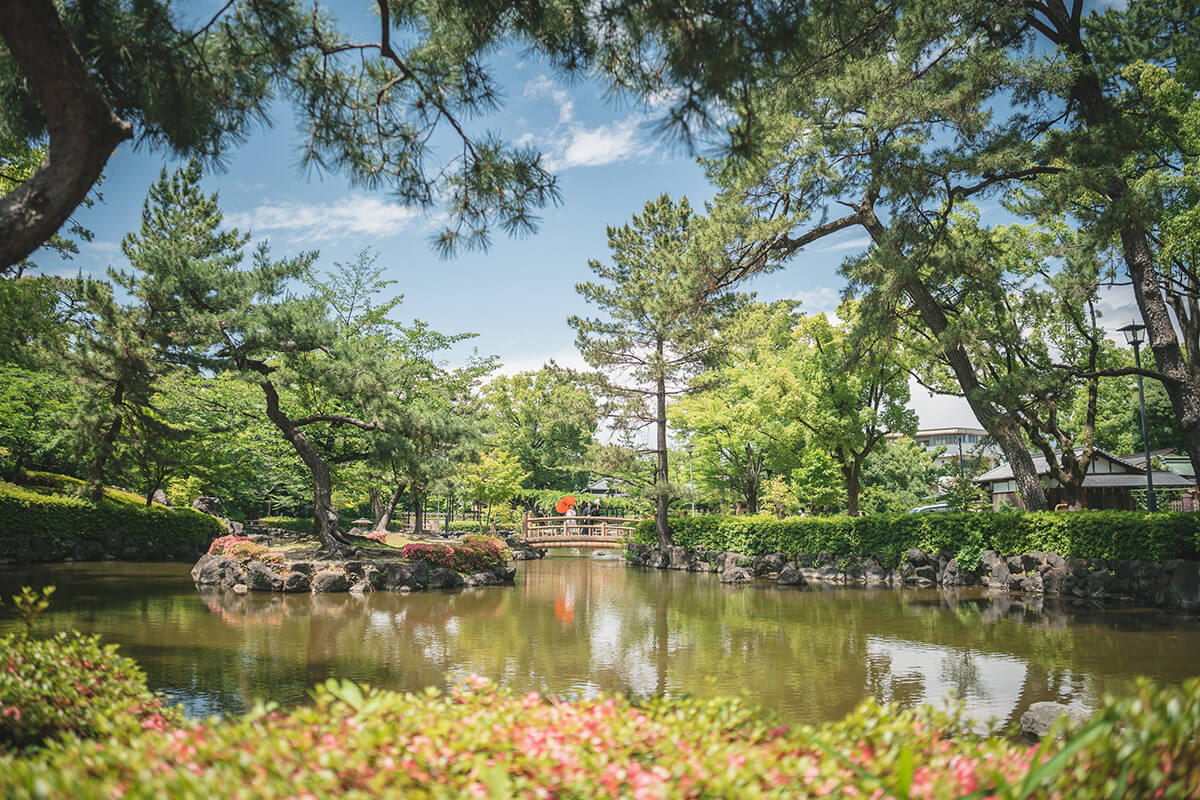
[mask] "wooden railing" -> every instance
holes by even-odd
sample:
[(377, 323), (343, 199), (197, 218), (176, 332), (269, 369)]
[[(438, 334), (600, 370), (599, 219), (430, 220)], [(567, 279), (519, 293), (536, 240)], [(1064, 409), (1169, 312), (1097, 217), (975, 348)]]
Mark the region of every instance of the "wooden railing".
[(604, 516), (576, 516), (532, 517), (527, 514), (522, 517), (521, 537), (530, 545), (544, 547), (571, 547), (583, 545), (601, 547), (621, 547), (632, 535), (634, 526), (638, 523), (638, 519)]

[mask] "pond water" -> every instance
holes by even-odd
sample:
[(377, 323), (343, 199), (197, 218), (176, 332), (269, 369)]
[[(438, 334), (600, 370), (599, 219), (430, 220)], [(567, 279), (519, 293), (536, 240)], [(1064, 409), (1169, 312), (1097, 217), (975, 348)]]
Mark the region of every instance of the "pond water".
[(49, 565), (0, 571), (1, 632), (18, 627), (8, 597), (22, 585), (58, 585), (51, 609), (38, 624), (41, 632), (71, 628), (101, 634), (142, 665), (152, 686), (181, 703), (193, 715), (246, 710), (259, 698), (287, 705), (305, 701), (309, 687), (331, 676), (409, 691), (478, 673), (520, 692), (536, 689), (567, 697), (599, 692), (741, 694), (790, 722), (816, 722), (841, 718), (866, 696), (910, 705), (942, 701), (953, 691), (974, 719), (1013, 722), (1033, 701), (1058, 700), (1090, 710), (1104, 693), (1128, 692), (1139, 674), (1174, 683), (1200, 672), (1200, 616), (1171, 611), (1097, 606), (958, 590), (791, 589), (772, 585), (724, 586), (714, 576), (627, 568), (619, 560), (555, 557), (520, 565), (517, 586), (408, 594), (336, 595), (238, 595), (196, 591), (187, 565), (108, 562)]

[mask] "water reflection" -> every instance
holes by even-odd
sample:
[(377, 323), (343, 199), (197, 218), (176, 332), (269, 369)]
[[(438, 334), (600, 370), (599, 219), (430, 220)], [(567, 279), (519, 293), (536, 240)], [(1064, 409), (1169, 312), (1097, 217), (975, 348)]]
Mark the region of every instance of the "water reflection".
[[(522, 692), (533, 688), (571, 697), (605, 691), (653, 693), (739, 693), (795, 722), (840, 718), (868, 695), (907, 705), (942, 701), (952, 693), (964, 700), (973, 719), (1011, 723), (1032, 701), (1056, 700), (1090, 708), (1104, 692), (1128, 691), (1138, 674), (1176, 683), (1197, 671), (1193, 661), (1200, 648), (1200, 620), (1194, 615), (1147, 609), (1107, 609), (1071, 603), (985, 595), (978, 591), (810, 590), (722, 586), (713, 576), (629, 569), (613, 560), (556, 558), (522, 564), (517, 586), (412, 594), (288, 596), (195, 591), (182, 564), (70, 564), (0, 572), (0, 593), (7, 595), (23, 584), (60, 586), (43, 629), (75, 628), (101, 633), (143, 664), (152, 684), (182, 702), (193, 715), (242, 710), (263, 698), (287, 705), (304, 700), (308, 687), (334, 676), (412, 691), (475, 671)], [(17, 625), (6, 606), (0, 631)]]

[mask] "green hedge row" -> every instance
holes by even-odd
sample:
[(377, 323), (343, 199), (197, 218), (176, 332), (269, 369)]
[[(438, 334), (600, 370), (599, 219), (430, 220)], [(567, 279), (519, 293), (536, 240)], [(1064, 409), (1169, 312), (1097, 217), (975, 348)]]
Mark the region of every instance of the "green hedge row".
[[(1001, 512), (905, 514), (774, 519), (766, 516), (702, 516), (671, 519), (673, 541), (683, 547), (738, 552), (753, 556), (780, 551), (788, 554), (830, 552), (835, 554), (896, 556), (913, 547), (929, 551), (961, 552), (989, 548), (1007, 556), (1037, 550), (1055, 552), (1063, 556), (1161, 561), (1174, 558), (1195, 558), (1200, 551), (1200, 513), (1150, 513), (1123, 511), (1090, 511), (1086, 512)], [(655, 542), (653, 519), (638, 524), (634, 540), (649, 543)]]
[[(473, 520), (457, 520), (450, 523), (450, 532), (455, 533), (477, 533), (481, 532), (480, 523)], [(497, 523), (497, 532), (513, 532), (520, 529), (520, 523), (514, 525)], [(486, 532), (488, 528), (484, 525), (482, 532)]]
[(117, 544), (121, 547), (153, 545), (170, 550), (182, 546), (192, 546), (200, 553), (213, 538), (225, 535), (224, 527), (217, 519), (189, 508), (149, 507), (105, 501), (99, 504), (73, 496), (44, 494), (0, 481), (0, 556), (25, 560), (57, 560), (74, 555), (80, 542), (96, 542), (103, 545), (107, 554)]

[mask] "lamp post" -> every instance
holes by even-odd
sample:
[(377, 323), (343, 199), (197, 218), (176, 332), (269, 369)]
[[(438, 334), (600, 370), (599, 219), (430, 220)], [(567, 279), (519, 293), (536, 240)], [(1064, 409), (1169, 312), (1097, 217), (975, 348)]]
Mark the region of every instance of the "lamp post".
[(693, 467), (693, 458), (694, 444), (689, 443), (686, 449), (689, 457), (689, 489), (691, 504), (691, 516), (695, 517), (695, 497), (694, 490)]
[(1147, 510), (1154, 513), (1157, 509), (1156, 498), (1153, 483), (1152, 469), (1147, 427), (1144, 397), (1143, 378), (1140, 372), (1140, 345), (1144, 340), (1142, 335), (1145, 330), (1145, 326), (1132, 321), (1131, 323), (1118, 329), (1124, 336), (1128, 344), (1133, 346), (1135, 357), (1135, 365), (1138, 370), (1137, 379), (1141, 419), (1141, 425), (1145, 458), (1145, 463), (1147, 486)]

